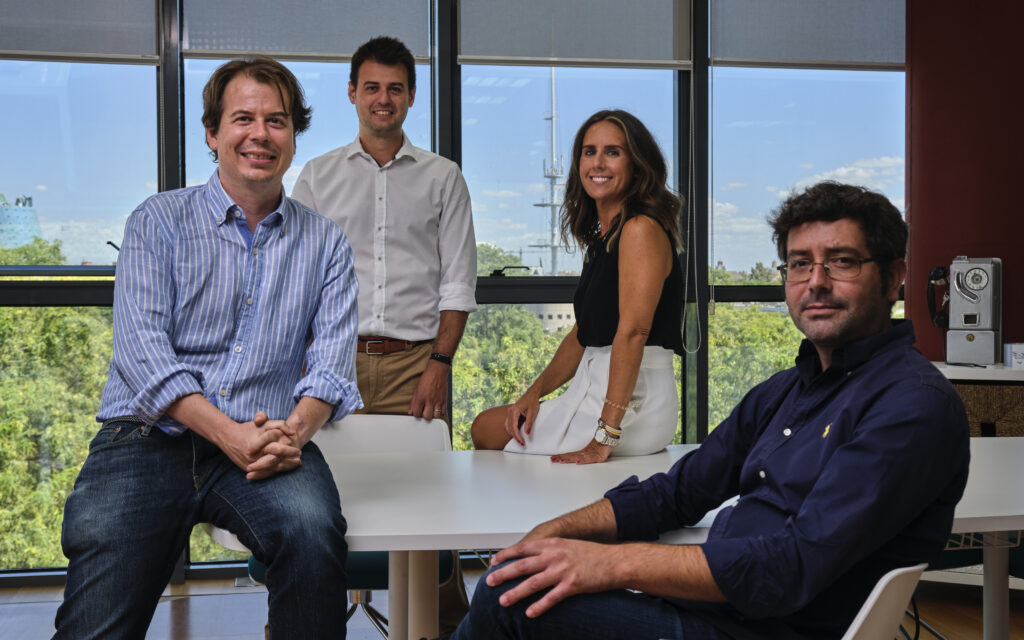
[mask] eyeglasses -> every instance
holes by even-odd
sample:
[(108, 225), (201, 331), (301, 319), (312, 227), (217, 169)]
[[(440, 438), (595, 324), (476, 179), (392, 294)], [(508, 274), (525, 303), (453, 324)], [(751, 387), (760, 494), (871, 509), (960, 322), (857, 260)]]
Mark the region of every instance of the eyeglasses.
[(860, 275), (862, 263), (877, 261), (873, 258), (862, 258), (842, 255), (830, 257), (823, 262), (813, 262), (808, 260), (798, 259), (790, 260), (787, 264), (777, 267), (782, 277), (783, 283), (798, 283), (810, 281), (814, 265), (821, 265), (826, 276), (833, 280), (845, 281), (854, 279)]

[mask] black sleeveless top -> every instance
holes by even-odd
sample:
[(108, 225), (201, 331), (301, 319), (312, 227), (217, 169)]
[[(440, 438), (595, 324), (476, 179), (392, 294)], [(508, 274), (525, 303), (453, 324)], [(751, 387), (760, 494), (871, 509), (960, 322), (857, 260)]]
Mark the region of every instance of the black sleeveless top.
[[(618, 267), (620, 240), (609, 252), (603, 239), (597, 239), (587, 248), (584, 265), (574, 297), (574, 310), (577, 321), (577, 337), (581, 345), (599, 347), (611, 345), (618, 326), (619, 316), (619, 284)], [(683, 355), (682, 324), (682, 314), (684, 293), (682, 272), (679, 258), (675, 255), (670, 272), (664, 282), (660, 298), (657, 305), (646, 345), (663, 347)]]

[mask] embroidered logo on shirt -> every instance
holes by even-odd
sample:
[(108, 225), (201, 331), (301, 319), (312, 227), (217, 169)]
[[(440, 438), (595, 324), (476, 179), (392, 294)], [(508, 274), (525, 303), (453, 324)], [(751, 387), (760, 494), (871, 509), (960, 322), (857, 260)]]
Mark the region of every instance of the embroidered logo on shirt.
[(831, 427), (831, 423), (829, 423), (825, 428), (822, 435), (822, 439), (826, 438), (829, 433)]

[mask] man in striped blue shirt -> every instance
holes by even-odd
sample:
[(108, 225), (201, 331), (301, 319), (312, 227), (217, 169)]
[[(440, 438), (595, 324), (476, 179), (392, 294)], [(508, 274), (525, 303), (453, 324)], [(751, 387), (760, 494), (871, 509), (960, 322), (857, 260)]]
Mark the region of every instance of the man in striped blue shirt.
[(268, 567), (269, 627), (274, 638), (336, 638), (345, 634), (345, 524), (332, 475), (311, 437), (325, 422), (341, 418), (362, 405), (354, 380), (357, 290), (351, 249), (340, 227), (284, 195), (282, 179), (294, 155), (296, 135), (308, 127), (310, 113), (296, 78), (278, 62), (261, 59), (226, 63), (215, 72), (203, 91), (206, 139), (220, 167), (207, 184), (149, 197), (128, 219), (117, 268), (114, 308), (114, 350), (97, 420), (103, 422), (65, 508), (62, 543), (69, 562), (65, 599), (56, 616), (57, 638), (143, 638), (160, 596), (196, 522), (209, 522), (233, 532)]

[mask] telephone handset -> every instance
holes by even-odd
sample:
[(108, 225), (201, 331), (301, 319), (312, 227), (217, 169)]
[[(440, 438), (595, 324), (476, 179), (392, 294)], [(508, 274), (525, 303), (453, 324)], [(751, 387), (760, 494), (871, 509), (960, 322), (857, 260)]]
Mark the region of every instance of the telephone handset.
[(941, 304), (937, 304), (937, 290), (941, 287), (948, 287), (949, 283), (948, 274), (948, 269), (943, 266), (936, 266), (929, 273), (926, 295), (927, 306), (932, 323), (936, 326), (943, 329), (947, 328), (949, 324), (949, 314), (944, 310), (949, 300), (949, 293), (948, 289), (942, 293)]

